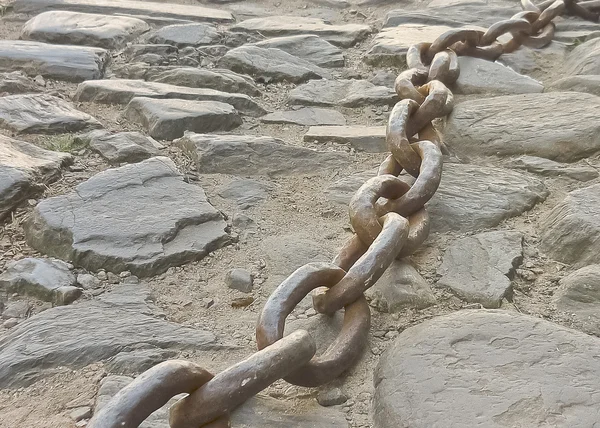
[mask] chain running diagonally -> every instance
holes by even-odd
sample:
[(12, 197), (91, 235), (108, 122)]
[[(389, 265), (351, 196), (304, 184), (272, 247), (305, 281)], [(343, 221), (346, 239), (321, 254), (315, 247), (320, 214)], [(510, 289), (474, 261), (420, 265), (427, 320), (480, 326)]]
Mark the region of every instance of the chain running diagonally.
[[(370, 327), (370, 310), (363, 292), (373, 286), (395, 259), (411, 255), (428, 237), (430, 222), (425, 205), (437, 191), (442, 175), (444, 144), (431, 121), (447, 116), (453, 109), (453, 93), (448, 89), (460, 76), (458, 56), (470, 56), (495, 61), (501, 54), (513, 52), (521, 46), (540, 48), (551, 42), (555, 29), (554, 18), (563, 14), (575, 15), (595, 22), (599, 20), (600, 0), (548, 0), (536, 6), (529, 0), (521, 0), (522, 11), (489, 27), (487, 31), (468, 29), (449, 30), (431, 43), (419, 43), (409, 48), (406, 55), (407, 69), (396, 78), (395, 89), (400, 100), (391, 111), (387, 128), (387, 145), (391, 154), (382, 162), (377, 175), (366, 182), (353, 197), (350, 204), (350, 220), (355, 233), (331, 263), (310, 263), (298, 269), (277, 288), (267, 301), (258, 320), (256, 336), (259, 351), (215, 376), (193, 363), (181, 360), (172, 360), (159, 364), (142, 374), (120, 392), (91, 419), (88, 428), (134, 428), (178, 393), (190, 394), (170, 409), (171, 428), (230, 427), (229, 412), (279, 379), (301, 386), (314, 387), (332, 381), (353, 365), (361, 355)], [(321, 356), (316, 357), (316, 346), (309, 333), (302, 329), (283, 337), (286, 318), (301, 300), (312, 292), (315, 310), (329, 315), (344, 308), (344, 322), (338, 337)], [(403, 170), (408, 173), (398, 178)]]

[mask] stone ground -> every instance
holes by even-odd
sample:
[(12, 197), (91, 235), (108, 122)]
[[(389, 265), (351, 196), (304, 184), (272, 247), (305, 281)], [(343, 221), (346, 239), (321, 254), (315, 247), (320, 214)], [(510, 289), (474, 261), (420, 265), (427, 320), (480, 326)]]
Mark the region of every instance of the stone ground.
[[(289, 274), (308, 261), (328, 261), (350, 235), (346, 203), (386, 155), (383, 137), (388, 113), (394, 103), (393, 79), (405, 67), (403, 54), (411, 43), (431, 40), (446, 30), (467, 25), (485, 27), (520, 10), (512, 1), (469, 2), (438, 0), (401, 3), (386, 0), (220, 1), (0, 0), (0, 427), (83, 427), (94, 412), (139, 372), (174, 356), (195, 361), (216, 373), (255, 351), (254, 323), (269, 294)], [(360, 362), (332, 384), (311, 390), (278, 382), (233, 415), (234, 426), (397, 427), (589, 427), (600, 423), (597, 398), (600, 348), (600, 122), (600, 76), (599, 25), (561, 17), (553, 44), (541, 50), (522, 48), (494, 63), (462, 59), (454, 113), (439, 126), (449, 148), (440, 189), (429, 205), (433, 232), (414, 256), (395, 263), (368, 295), (373, 314), (370, 339)], [(317, 342), (327, 343), (340, 318), (320, 318), (305, 299), (288, 320), (289, 327), (314, 329)], [(167, 428), (164, 408), (142, 426)]]

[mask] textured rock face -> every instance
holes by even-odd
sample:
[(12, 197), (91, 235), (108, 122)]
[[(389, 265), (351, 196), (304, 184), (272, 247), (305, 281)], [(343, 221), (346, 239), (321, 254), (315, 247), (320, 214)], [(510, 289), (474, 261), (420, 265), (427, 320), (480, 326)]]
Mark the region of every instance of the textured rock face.
[(266, 115), (261, 118), (261, 121), (265, 123), (285, 123), (305, 126), (328, 125), (346, 125), (346, 120), (342, 114), (335, 110), (319, 108), (312, 108), (308, 107), (297, 110), (283, 111), (279, 111)]
[(126, 162), (131, 163), (138, 162), (158, 154), (158, 149), (162, 147), (159, 143), (138, 132), (123, 132), (114, 134), (104, 131), (93, 131), (81, 139), (88, 141), (90, 149), (97, 152), (102, 156), (110, 163), (117, 163)]
[(555, 302), (558, 310), (565, 312), (573, 316), (576, 320), (580, 322), (589, 333), (597, 335), (600, 333), (600, 265), (590, 265), (575, 271), (564, 278), (560, 282), (560, 288), (555, 294)]
[(176, 68), (159, 71), (148, 76), (148, 80), (179, 86), (185, 86), (195, 88), (207, 88), (225, 92), (240, 93), (246, 94), (252, 96), (260, 96), (261, 92), (254, 84), (250, 77), (236, 73), (226, 69), (201, 69), (187, 67), (183, 68)]
[(180, 24), (168, 26), (159, 29), (148, 36), (148, 41), (157, 44), (167, 44), (176, 46), (179, 48), (183, 48), (187, 46), (198, 46), (215, 44), (221, 38), (215, 26), (201, 23), (195, 23), (193, 24)]
[(22, 72), (18, 71), (7, 73), (0, 73), (0, 95), (6, 95), (24, 93), (32, 93), (39, 92), (41, 88), (33, 81)]
[(385, 127), (377, 126), (368, 127), (360, 126), (312, 126), (304, 136), (304, 141), (315, 141), (321, 143), (333, 142), (343, 144), (347, 144), (358, 150), (367, 152), (376, 153), (387, 152), (386, 133)]
[(554, 82), (549, 86), (548, 90), (562, 92), (566, 91), (583, 92), (595, 95), (600, 97), (600, 75), (578, 75), (572, 76), (565, 77)]
[[(595, 113), (600, 107), (600, 98), (589, 94), (561, 93), (543, 93), (486, 98), (463, 102), (455, 106), (444, 130), (445, 141), (457, 152), (467, 156), (472, 155), (506, 156), (527, 154), (562, 161), (573, 161), (600, 151), (600, 124), (595, 118)], [(510, 132), (506, 127), (510, 123)], [(579, 118), (574, 122), (573, 117)]]
[(556, 176), (565, 176), (580, 181), (587, 181), (595, 179), (600, 175), (596, 169), (590, 166), (582, 165), (576, 165), (561, 163), (547, 159), (525, 155), (518, 158), (511, 162), (510, 166), (517, 169), (522, 169), (545, 176), (553, 177)]
[[(139, 276), (153, 275), (165, 271), (168, 267), (199, 259), (228, 242), (225, 223), (220, 213), (206, 201), (206, 196), (200, 187), (186, 184), (171, 160), (163, 157), (156, 157), (139, 163), (105, 171), (78, 185), (75, 192), (47, 199), (38, 204), (26, 226), (27, 241), (33, 247), (47, 254), (66, 260), (92, 271), (102, 268), (112, 272), (129, 271)], [(170, 206), (166, 212), (164, 206)]]
[(316, 35), (299, 35), (293, 36), (274, 38), (268, 39), (254, 44), (263, 48), (274, 48), (282, 50), (292, 55), (310, 62), (318, 66), (327, 68), (344, 67), (345, 61), (342, 50)]
[(381, 86), (376, 86), (369, 82), (364, 80), (315, 80), (299, 86), (291, 91), (289, 95), (289, 103), (299, 105), (328, 106), (358, 107), (366, 105), (394, 105), (397, 101), (397, 95), (393, 89)]
[(600, 39), (596, 38), (579, 45), (567, 56), (565, 67), (566, 74), (573, 75), (595, 75), (600, 74)]
[[(404, 331), (382, 357), (375, 373), (374, 420), (376, 428), (393, 428), (400, 427), (423, 428), (437, 426), (451, 427), (476, 426), (495, 428), (514, 427), (550, 426), (565, 428), (573, 426), (592, 426), (597, 420), (598, 397), (590, 392), (600, 388), (600, 361), (595, 357), (600, 351), (600, 341), (596, 338), (535, 318), (515, 313), (484, 311), (462, 311), (450, 315), (436, 318)], [(407, 389), (398, 385), (411, 385)]]

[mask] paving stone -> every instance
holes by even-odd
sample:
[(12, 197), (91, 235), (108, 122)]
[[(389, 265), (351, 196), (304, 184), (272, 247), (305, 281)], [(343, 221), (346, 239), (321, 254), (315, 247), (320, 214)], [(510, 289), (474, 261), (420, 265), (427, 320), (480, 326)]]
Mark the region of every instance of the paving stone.
[(232, 105), (214, 101), (190, 101), (178, 99), (158, 99), (142, 97), (136, 97), (131, 100), (124, 113), (126, 118), (143, 126), (148, 132), (151, 137), (162, 140), (172, 140), (183, 136), (186, 131), (199, 132), (228, 131), (242, 124), (242, 119)]
[(335, 110), (330, 109), (306, 107), (297, 110), (279, 111), (265, 115), (260, 119), (263, 123), (286, 124), (292, 124), (304, 126), (329, 125), (346, 125), (346, 119), (342, 114)]
[(533, 49), (523, 46), (513, 53), (505, 54), (498, 58), (497, 62), (501, 63), (522, 74), (530, 74), (542, 72), (548, 68), (548, 64), (564, 64), (569, 48), (566, 44), (553, 41), (542, 49)]
[(572, 264), (576, 267), (580, 267), (600, 262), (600, 185), (597, 184), (570, 192), (565, 199), (556, 205), (541, 222), (541, 248), (551, 257), (562, 262)]
[(13, 95), (0, 97), (0, 127), (18, 133), (42, 133), (46, 134), (75, 132), (90, 128), (97, 128), (101, 127), (100, 123), (91, 116), (76, 109), (68, 102), (60, 98), (45, 94), (36, 94), (34, 95)]
[(600, 334), (600, 265), (590, 265), (575, 271), (562, 279), (559, 283), (560, 287), (555, 293), (555, 303), (558, 310), (567, 313), (575, 318), (586, 332), (596, 335)]
[(386, 141), (386, 128), (379, 126), (312, 126), (304, 136), (304, 141), (310, 142), (315, 141), (319, 143), (324, 143), (331, 142), (343, 144), (347, 144), (358, 150), (373, 153), (380, 153), (388, 151)]
[(366, 295), (371, 298), (371, 304), (376, 307), (379, 311), (389, 313), (396, 313), (404, 311), (408, 308), (423, 309), (435, 304), (436, 300), (429, 284), (409, 262), (404, 260), (396, 260), (386, 271), (376, 284), (367, 291)]
[(310, 62), (318, 66), (328, 68), (344, 67), (345, 61), (342, 50), (316, 35), (307, 34), (303, 35), (273, 38), (256, 43), (254, 45), (264, 48), (274, 48), (282, 50), (292, 55)]
[(204, 88), (213, 89), (225, 92), (240, 93), (252, 96), (260, 96), (261, 92), (250, 77), (245, 75), (239, 74), (227, 69), (203, 69), (187, 67), (185, 68), (175, 68), (162, 71), (148, 77), (148, 80), (163, 83), (180, 86), (185, 86), (195, 88)]
[(599, 177), (600, 175), (594, 167), (586, 165), (576, 165), (560, 163), (547, 159), (525, 155), (521, 156), (510, 163), (511, 167), (525, 170), (545, 176), (551, 177), (562, 176), (568, 177), (583, 182), (592, 180)]
[(261, 137), (245, 135), (231, 135), (197, 134), (189, 132), (182, 139), (175, 141), (176, 145), (184, 150), (196, 163), (199, 172), (205, 174), (215, 173), (250, 176), (257, 175), (275, 176), (280, 175), (318, 175), (331, 170), (332, 164), (339, 168), (349, 165), (349, 155), (337, 152), (316, 151), (306, 148), (284, 144), (281, 140), (270, 137)]
[(90, 79), (99, 79), (103, 77), (105, 67), (109, 57), (106, 50), (99, 48), (76, 46), (53, 45), (39, 42), (27, 41), (0, 40), (0, 72), (22, 71), (31, 77), (40, 75), (47, 78), (72, 82), (79, 82)]
[(89, 406), (85, 406), (83, 407), (79, 407), (74, 409), (69, 412), (69, 417), (75, 421), (76, 422), (77, 422), (84, 419), (89, 419), (92, 415), (92, 410)]
[(146, 82), (139, 80), (116, 79), (112, 80), (92, 81), (83, 82), (79, 85), (74, 97), (75, 101), (106, 103), (111, 104), (127, 104), (135, 97), (159, 98), (202, 101), (215, 101), (232, 105), (243, 114), (254, 116), (262, 116), (267, 112), (249, 96), (242, 94), (235, 94), (208, 89), (178, 86), (155, 82)]
[(0, 220), (4, 219), (13, 209), (21, 203), (43, 192), (45, 188), (44, 184), (49, 184), (60, 177), (61, 168), (72, 163), (74, 158), (69, 154), (50, 151), (42, 149), (32, 144), (16, 140), (0, 135)]
[(600, 74), (600, 39), (596, 38), (579, 45), (568, 54), (564, 68), (566, 75), (596, 75)]
[(221, 214), (207, 201), (205, 193), (199, 186), (185, 183), (173, 162), (165, 157), (155, 157), (147, 160), (102, 172), (77, 186), (73, 192), (43, 200), (36, 207), (25, 225), (27, 242), (37, 250), (55, 257), (69, 261), (90, 271), (101, 269), (116, 273), (128, 271), (140, 277), (158, 274), (173, 266), (200, 259), (212, 251), (228, 243), (229, 237), (225, 231), (226, 225)]
[(98, 153), (110, 163), (116, 164), (124, 162), (131, 163), (138, 162), (156, 155), (163, 146), (152, 139), (138, 132), (123, 132), (112, 134), (106, 131), (99, 130), (80, 137), (80, 140), (85, 141), (89, 145), (90, 149)]
[(178, 53), (178, 48), (169, 44), (136, 43), (128, 45), (126, 49), (124, 49), (122, 53), (126, 60), (136, 60), (141, 61), (141, 59), (147, 55), (156, 55), (162, 58), (163, 60), (168, 61), (168, 56), (176, 57)]
[(41, 88), (31, 79), (26, 76), (23, 72), (15, 71), (16, 72), (0, 73), (0, 96), (14, 94), (40, 92)]
[(177, 351), (170, 349), (164, 349), (152, 347), (142, 344), (131, 350), (120, 352), (106, 361), (105, 366), (110, 373), (122, 375), (138, 375), (160, 363), (177, 356)]
[(286, 81), (294, 83), (301, 83), (312, 79), (331, 78), (329, 72), (308, 61), (290, 54), (282, 50), (273, 48), (264, 48), (253, 45), (245, 45), (228, 51), (219, 61), (219, 65), (237, 72), (252, 75), (257, 81), (266, 83)]
[(78, 368), (113, 357), (126, 348), (142, 344), (173, 350), (193, 350), (197, 351), (222, 348), (227, 349), (227, 345), (218, 345), (214, 335), (202, 329), (185, 327), (154, 317), (160, 311), (150, 303), (149, 288), (141, 285), (121, 285), (96, 299), (80, 302), (76, 304), (48, 309), (22, 322), (0, 339), (0, 387), (7, 388), (26, 386), (53, 373), (52, 369), (59, 367)]
[(95, 46), (108, 49), (117, 49), (123, 47), (128, 42), (150, 30), (150, 26), (144, 21), (136, 18), (120, 16), (92, 14), (63, 11), (49, 11), (38, 15), (28, 21), (24, 26), (21, 33), (21, 39), (60, 44)]
[(451, 243), (443, 257), (443, 263), (437, 270), (437, 274), (441, 276), (437, 283), (438, 287), (447, 287), (459, 297), (469, 303), (479, 303), (488, 308), (500, 308), (503, 298), (512, 299), (512, 288), (511, 281), (514, 277), (516, 268), (521, 264), (523, 257), (522, 241), (523, 237), (521, 233), (514, 231), (492, 231), (458, 239)]
[(368, 25), (356, 24), (333, 25), (327, 24), (324, 20), (316, 18), (292, 16), (271, 16), (267, 17), (255, 18), (240, 22), (230, 29), (233, 31), (256, 33), (266, 37), (275, 37), (310, 34), (316, 35), (329, 42), (337, 46), (344, 47), (349, 47), (366, 38), (370, 34), (371, 29)]
[[(457, 153), (467, 156), (476, 155), (499, 156), (521, 155), (525, 154), (566, 162), (573, 161), (600, 151), (600, 123), (595, 118), (595, 111), (600, 108), (600, 97), (579, 93), (544, 93), (503, 96), (465, 101), (456, 105), (448, 120), (443, 132), (447, 144)], [(578, 117), (575, 122), (572, 117)]]
[[(429, 320), (403, 331), (381, 358), (375, 372), (374, 381), (376, 390), (373, 403), (374, 428), (388, 428), (406, 426), (421, 428), (437, 426), (442, 420), (445, 427), (482, 426), (490, 428), (548, 426), (564, 428), (575, 426), (592, 426), (597, 420), (597, 410), (600, 399), (590, 392), (600, 388), (600, 362), (595, 356), (600, 353), (600, 342), (597, 338), (536, 318), (512, 312), (475, 310), (466, 310)], [(411, 384), (410, 388), (398, 387)]]
[(600, 96), (600, 75), (577, 75), (575, 76), (569, 76), (558, 80), (550, 84), (547, 89), (549, 91), (563, 91), (583, 92), (595, 95)]
[(148, 41), (152, 43), (173, 45), (182, 48), (189, 46), (197, 46), (217, 44), (221, 37), (215, 26), (204, 23), (192, 23), (190, 24), (179, 24), (163, 27), (148, 35)]
[(226, 273), (225, 282), (228, 288), (237, 290), (246, 293), (251, 293), (253, 286), (253, 279), (251, 273), (245, 269), (235, 268)]
[(482, 26), (486, 28), (500, 20), (504, 19), (508, 19), (516, 13), (513, 5), (493, 4), (487, 4), (483, 2), (469, 1), (463, 2), (449, 3), (436, 5), (432, 2), (425, 8), (414, 10), (398, 9), (389, 11), (386, 15), (383, 25), (383, 29), (395, 27), (405, 24), (415, 24), (435, 26), (441, 25), (456, 28), (472, 25)]
[(290, 90), (288, 101), (290, 104), (314, 106), (340, 107), (358, 107), (368, 105), (394, 105), (398, 100), (397, 96), (394, 90), (390, 88), (381, 86), (376, 86), (365, 80), (315, 80), (299, 86), (291, 91)]
[(237, 179), (222, 187), (218, 191), (219, 196), (233, 201), (243, 210), (253, 207), (267, 199), (269, 191), (273, 190), (274, 186), (268, 183), (250, 179)]

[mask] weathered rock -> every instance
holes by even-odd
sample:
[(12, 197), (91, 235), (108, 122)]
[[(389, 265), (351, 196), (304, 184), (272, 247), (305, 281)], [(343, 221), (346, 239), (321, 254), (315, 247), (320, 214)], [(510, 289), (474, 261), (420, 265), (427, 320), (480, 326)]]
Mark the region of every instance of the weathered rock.
[(522, 169), (545, 176), (553, 177), (556, 176), (565, 176), (576, 180), (585, 182), (599, 177), (600, 175), (596, 169), (590, 166), (584, 165), (575, 165), (560, 163), (547, 159), (530, 156), (521, 156), (510, 163), (510, 166), (517, 169)]
[(81, 137), (81, 139), (88, 142), (90, 149), (94, 150), (111, 163), (117, 163), (126, 162), (131, 163), (138, 162), (158, 154), (158, 150), (164, 146), (138, 132), (123, 132), (112, 134), (106, 131), (94, 131)]
[(600, 96), (600, 75), (577, 75), (575, 76), (569, 76), (558, 80), (549, 85), (548, 90), (551, 91), (564, 91), (583, 92), (595, 95)]
[(148, 40), (152, 43), (173, 45), (179, 48), (183, 48), (187, 46), (194, 46), (211, 45), (216, 43), (220, 40), (220, 35), (215, 26), (203, 23), (194, 23), (190, 24), (180, 24), (168, 26), (159, 29), (148, 36)]
[(14, 301), (7, 303), (5, 308), (2, 313), (2, 319), (20, 319), (28, 317), (31, 313), (32, 307), (31, 303), (28, 301), (21, 300), (19, 301)]
[(101, 286), (101, 282), (98, 278), (91, 274), (81, 274), (77, 275), (77, 284), (79, 284), (82, 288), (87, 289), (95, 289), (100, 287)]
[(368, 127), (362, 126), (312, 126), (304, 136), (304, 141), (315, 141), (319, 143), (324, 143), (331, 142), (343, 144), (347, 144), (358, 150), (373, 153), (380, 153), (388, 151), (386, 141), (386, 128), (379, 126), (372, 126)]
[(34, 95), (13, 95), (0, 97), (0, 127), (19, 133), (44, 133), (48, 134), (74, 132), (89, 128), (97, 128), (101, 127), (100, 123), (91, 116), (76, 109), (68, 102), (56, 97), (45, 94), (36, 94)]
[(283, 141), (270, 137), (264, 137), (231, 135), (196, 134), (189, 132), (181, 139), (174, 143), (182, 149), (194, 160), (200, 173), (216, 173), (240, 175), (315, 175), (331, 170), (331, 166), (342, 167), (349, 163), (349, 157), (344, 153), (319, 151), (284, 144)]
[(262, 48), (276, 48), (321, 67), (329, 68), (344, 67), (345, 63), (343, 52), (338, 48), (320, 37), (315, 35), (308, 34), (302, 35), (274, 38), (268, 39), (260, 42), (254, 44)]
[(301, 83), (312, 79), (331, 78), (329, 72), (308, 61), (290, 54), (282, 50), (273, 48), (264, 48), (254, 45), (245, 45), (228, 51), (219, 61), (219, 65), (237, 72), (251, 75), (257, 80), (265, 83), (287, 81), (294, 83)]
[(444, 1), (443, 4), (436, 4), (432, 1), (427, 8), (412, 10), (400, 9), (388, 11), (383, 24), (384, 28), (396, 27), (405, 24), (416, 24), (436, 26), (442, 25), (457, 28), (472, 25), (476, 25), (488, 27), (500, 20), (511, 18), (515, 13), (513, 5), (501, 5), (487, 4), (483, 2), (474, 1), (458, 2), (455, 3)]
[(292, 124), (305, 126), (328, 125), (345, 125), (346, 121), (343, 115), (336, 110), (319, 108), (306, 107), (298, 110), (282, 111), (274, 112), (262, 117), (261, 121), (265, 123), (284, 124)]
[(12, 328), (18, 325), (19, 324), (19, 320), (15, 318), (10, 318), (3, 322), (2, 325), (7, 330)]
[(177, 352), (170, 349), (164, 349), (153, 347), (149, 347), (146, 345), (141, 345), (129, 351), (120, 352), (108, 360), (105, 364), (107, 370), (111, 373), (122, 375), (137, 375), (168, 359), (176, 357)]
[(82, 294), (82, 289), (75, 286), (63, 286), (54, 290), (54, 298), (53, 300), (56, 306), (67, 305), (72, 303), (79, 298)]
[(62, 167), (72, 163), (73, 159), (70, 154), (50, 151), (42, 149), (32, 144), (16, 140), (0, 135), (0, 221), (19, 204), (44, 190), (43, 184), (49, 184), (58, 178)]
[(539, 82), (527, 76), (522, 75), (501, 64), (477, 58), (463, 56), (459, 58), (460, 75), (453, 88), (455, 94), (503, 94), (542, 93), (545, 87)]
[(554, 41), (541, 49), (534, 49), (522, 46), (516, 52), (501, 55), (496, 61), (507, 66), (519, 73), (524, 74), (529, 74), (547, 70), (549, 64), (564, 64), (569, 49), (567, 45)]
[[(126, 60), (141, 60), (141, 58), (147, 55), (156, 55), (166, 60), (170, 56), (175, 56), (178, 52), (177, 47), (167, 44), (156, 44), (140, 43), (128, 45), (122, 52)], [(147, 64), (143, 66), (147, 68)]]
[(46, 78), (75, 82), (91, 79), (99, 79), (103, 77), (105, 66), (108, 60), (108, 52), (104, 49), (88, 47), (55, 45), (29, 41), (0, 40), (0, 71), (8, 72), (13, 71), (21, 71), (31, 76), (41, 75)]
[(565, 74), (570, 75), (596, 75), (600, 74), (600, 39), (596, 38), (579, 45), (568, 54), (565, 65)]
[(78, 407), (74, 409), (69, 412), (69, 417), (75, 421), (76, 422), (77, 422), (84, 419), (89, 419), (92, 415), (92, 410), (89, 406), (85, 406), (83, 407)]
[(232, 105), (241, 113), (252, 116), (262, 116), (267, 112), (247, 95), (223, 92), (210, 89), (184, 87), (155, 82), (146, 82), (139, 80), (116, 79), (114, 80), (88, 81), (80, 84), (74, 96), (75, 101), (95, 102), (113, 104), (127, 104), (135, 97), (141, 97), (165, 99), (173, 99), (203, 101), (215, 101)]
[[(382, 357), (375, 372), (374, 423), (375, 428), (387, 428), (407, 426), (414, 428), (432, 427), (441, 424), (448, 427), (471, 426), (484, 426), (490, 428), (548, 426), (565, 428), (578, 425), (592, 426), (597, 419), (596, 410), (600, 402), (599, 398), (590, 392), (600, 388), (600, 362), (595, 356), (600, 353), (600, 342), (597, 338), (530, 316), (499, 311), (468, 310), (436, 318), (405, 330)], [(412, 388), (398, 388), (410, 384)]]
[(459, 239), (453, 242), (444, 253), (442, 265), (438, 268), (437, 272), (441, 277), (437, 283), (438, 286), (447, 287), (461, 298), (470, 303), (479, 303), (488, 308), (499, 308), (504, 298), (510, 299), (512, 295), (511, 281), (515, 273), (515, 269), (522, 263), (523, 254), (522, 245), (523, 237), (520, 232), (510, 231), (491, 231)]
[(368, 180), (376, 176), (377, 176), (377, 169), (356, 173), (338, 180), (333, 183), (325, 189), (324, 193), (331, 202), (345, 207), (350, 203), (351, 199), (358, 189)]
[(335, 45), (343, 47), (349, 47), (360, 41), (364, 40), (368, 36), (371, 31), (370, 27), (366, 25), (356, 24), (334, 25), (327, 24), (324, 20), (316, 18), (292, 16), (269, 16), (269, 17), (249, 19), (241, 22), (232, 27), (232, 31), (237, 31), (255, 33), (268, 37), (290, 36), (294, 35), (311, 34), (316, 35), (329, 42)]
[(368, 290), (366, 294), (372, 299), (372, 304), (380, 311), (390, 313), (397, 313), (409, 308), (423, 309), (436, 304), (436, 299), (432, 292), (431, 287), (413, 266), (408, 262), (404, 260), (398, 260), (391, 265), (373, 287)]
[(25, 93), (38, 92), (42, 89), (32, 80), (27, 77), (23, 72), (15, 71), (16, 72), (4, 73), (0, 73), (0, 95)]
[(574, 317), (577, 321), (581, 323), (586, 332), (596, 335), (600, 334), (600, 265), (590, 265), (575, 271), (564, 278), (560, 282), (560, 287), (555, 294), (555, 302), (558, 310), (566, 312)]
[(541, 223), (542, 234), (541, 245), (544, 251), (554, 259), (580, 267), (600, 262), (600, 185), (596, 184), (588, 187), (570, 192), (566, 198), (554, 207)]
[(64, 11), (49, 11), (38, 15), (27, 22), (24, 26), (21, 33), (21, 39), (60, 44), (95, 46), (108, 49), (117, 49), (122, 47), (128, 42), (149, 30), (150, 26), (144, 21), (136, 18), (120, 16), (79, 13)]
[(320, 405), (324, 407), (328, 407), (342, 404), (348, 400), (348, 397), (338, 388), (332, 388), (320, 392), (317, 396), (317, 401)]
[(327, 106), (358, 107), (366, 105), (394, 105), (397, 101), (397, 95), (393, 89), (381, 86), (376, 86), (369, 82), (364, 80), (315, 80), (299, 86), (291, 91), (288, 100), (290, 104), (304, 105)]
[[(455, 106), (444, 129), (445, 140), (456, 152), (467, 156), (473, 155), (505, 156), (526, 154), (561, 161), (573, 161), (600, 151), (600, 123), (595, 118), (595, 111), (600, 109), (600, 97), (578, 93), (543, 93), (493, 97), (466, 101)], [(575, 122), (572, 117), (578, 118)]]
[(236, 268), (231, 270), (227, 273), (225, 278), (225, 282), (228, 288), (237, 290), (246, 293), (251, 293), (253, 286), (253, 279), (251, 273), (245, 269)]
[(148, 78), (148, 80), (163, 83), (180, 86), (185, 86), (195, 88), (205, 88), (217, 90), (225, 92), (240, 93), (246, 94), (252, 96), (261, 96), (260, 90), (256, 87), (251, 78), (247, 76), (236, 73), (226, 69), (203, 69), (187, 67), (185, 68), (176, 68), (160, 72), (155, 75)]
[(268, 196), (268, 192), (273, 189), (273, 186), (268, 183), (250, 179), (239, 179), (231, 182), (227, 185), (220, 188), (218, 194), (223, 198), (232, 200), (243, 210), (250, 208), (265, 200)]
[(199, 132), (227, 131), (237, 127), (242, 124), (242, 120), (233, 106), (221, 102), (211, 101), (190, 101), (178, 99), (158, 99), (142, 97), (136, 97), (131, 100), (126, 109), (125, 115), (129, 120), (141, 124), (154, 139), (172, 140), (183, 136), (186, 131)]
[(104, 171), (77, 186), (74, 192), (44, 200), (37, 205), (26, 225), (26, 237), (29, 244), (40, 251), (94, 271), (101, 268), (111, 272), (129, 271), (138, 276), (152, 275), (165, 271), (171, 266), (199, 259), (228, 242), (228, 236), (225, 232), (226, 225), (221, 214), (207, 202), (206, 195), (199, 186), (186, 184), (172, 161), (164, 157), (155, 157), (142, 162)]
[(132, 286), (122, 285), (96, 299), (73, 305), (51, 308), (22, 322), (0, 340), (0, 387), (7, 388), (24, 386), (34, 382), (51, 372), (44, 373), (45, 369), (52, 369), (60, 366), (76, 368), (107, 359), (127, 348), (142, 344), (146, 344), (159, 348), (200, 350), (218, 347), (214, 335), (201, 329), (184, 327), (151, 316), (158, 311), (153, 305), (146, 303), (149, 299), (149, 291), (147, 287), (138, 285)]

